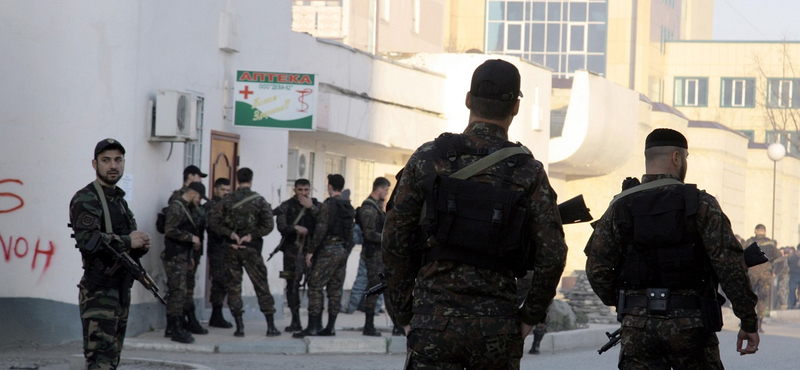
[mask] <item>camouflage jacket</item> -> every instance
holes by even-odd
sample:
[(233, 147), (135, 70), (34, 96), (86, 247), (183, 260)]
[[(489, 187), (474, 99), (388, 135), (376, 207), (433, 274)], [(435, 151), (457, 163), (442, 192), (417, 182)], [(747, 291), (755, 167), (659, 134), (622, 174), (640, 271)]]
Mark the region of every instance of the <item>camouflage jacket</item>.
[[(281, 234), (283, 243), (294, 243), (297, 237), (296, 230), (293, 223), (300, 213), (304, 208), (302, 204), (298, 201), (296, 195), (279, 205), (274, 212), (276, 216), (276, 222), (278, 230)], [(309, 237), (313, 234), (316, 224), (316, 219), (320, 211), (321, 205), (315, 198), (312, 198), (312, 206), (305, 210), (303, 217), (297, 223), (297, 225), (305, 227), (310, 231), (304, 243), (307, 245), (311, 238)]]
[[(87, 270), (94, 266), (95, 260), (106, 267), (113, 265), (113, 258), (111, 254), (99, 248), (92, 251), (86, 251), (85, 246), (95, 231), (100, 231), (102, 235), (102, 241), (120, 252), (131, 252), (131, 239), (129, 235), (132, 231), (137, 230), (137, 225), (133, 214), (124, 198), (125, 192), (120, 188), (111, 189), (106, 187), (102, 188), (111, 214), (112, 230), (105, 230), (103, 208), (93, 184), (91, 183), (74, 194), (70, 204), (70, 221), (73, 229), (76, 246), (81, 252), (84, 266)], [(146, 250), (137, 250), (130, 254), (136, 258), (144, 254)], [(97, 269), (104, 266), (97, 265)]]
[(361, 205), (357, 214), (359, 224), (362, 230), (364, 241), (364, 245), (380, 245), (381, 241), (382, 233), (386, 217), (384, 212), (379, 205), (379, 201), (369, 197)]
[[(203, 206), (203, 210), (206, 216), (206, 219), (210, 221), (212, 218), (217, 217), (217, 219), (221, 219), (221, 211), (222, 213), (221, 200), (218, 198), (210, 198)], [(214, 232), (208, 224), (206, 226), (206, 230), (208, 234), (208, 245), (219, 245), (223, 243), (228, 236), (218, 234)]]
[(220, 212), (213, 214), (209, 222), (210, 229), (217, 234), (225, 236), (227, 239), (234, 232), (241, 237), (251, 235), (253, 241), (247, 245), (260, 249), (263, 244), (263, 237), (269, 234), (274, 229), (274, 223), (271, 205), (261, 195), (247, 202), (236, 208), (232, 208), (235, 204), (256, 193), (249, 188), (239, 188), (222, 199), (219, 206), (221, 208)]
[[(327, 198), (322, 204), (316, 218), (317, 221), (311, 242), (308, 246), (308, 253), (314, 254), (321, 246), (341, 244), (347, 244), (352, 242), (353, 226), (349, 227), (348, 230), (344, 230), (345, 235), (351, 235), (350, 240), (349, 241), (339, 236), (332, 235), (330, 228), (334, 225), (331, 225), (331, 217), (332, 207), (335, 206), (335, 201), (342, 199), (340, 194), (332, 197)], [(352, 248), (352, 245), (345, 245), (346, 248)]]
[(166, 212), (165, 231), (165, 257), (170, 258), (181, 253), (187, 253), (193, 247), (192, 240), (193, 236), (196, 236), (198, 227), (197, 221), (189, 211), (191, 204), (187, 202), (181, 197), (171, 202)]
[[(451, 169), (448, 160), (439, 155), (433, 142), (428, 142), (416, 150), (406, 165), (401, 179), (398, 183), (394, 208), (388, 213), (383, 233), (382, 250), (388, 285), (387, 294), (396, 322), (401, 325), (408, 324), (414, 314), (447, 316), (512, 318), (517, 316), (524, 322), (532, 325), (544, 321), (546, 310), (556, 293), (556, 288), (565, 265), (567, 251), (560, 216), (557, 209), (556, 197), (541, 163), (531, 158), (514, 170), (511, 180), (511, 189), (524, 192), (529, 216), (527, 225), (532, 251), (535, 256), (534, 278), (523, 307), (518, 308), (516, 281), (511, 271), (501, 273), (453, 261), (431, 261), (416, 270), (409, 241), (413, 231), (420, 222), (420, 215), (427, 191), (423, 185), (439, 174), (449, 174)], [(468, 148), (498, 149), (507, 143), (507, 133), (501, 126), (482, 123), (470, 123), (464, 131), (463, 140)], [(497, 186), (501, 185), (504, 162), (500, 162), (471, 177), (469, 181), (477, 181)], [(464, 168), (481, 157), (464, 154), (457, 159), (458, 168)], [(432, 237), (427, 240), (428, 248), (438, 242)]]
[[(203, 235), (202, 231), (207, 227), (208, 223), (206, 212), (204, 207), (198, 204), (189, 204), (188, 209), (193, 219), (197, 222), (200, 227), (196, 235), (203, 240)], [(182, 195), (189, 189), (185, 186), (181, 188), (174, 191), (168, 200), (168, 205), (172, 203), (175, 200), (181, 199)]]
[[(741, 328), (748, 332), (756, 332), (756, 317), (755, 306), (758, 298), (751, 289), (744, 260), (743, 251), (732, 230), (729, 220), (714, 197), (701, 190), (698, 195), (699, 200), (698, 211), (695, 217), (696, 226), (714, 270), (727, 297), (732, 303), (734, 312), (741, 320)], [(607, 306), (617, 306), (619, 289), (617, 284), (620, 266), (625, 253), (622, 243), (618, 224), (614, 221), (619, 203), (608, 209), (596, 225), (584, 251), (587, 257), (586, 268), (587, 276), (594, 291)], [(697, 328), (703, 325), (699, 310), (681, 309), (664, 316), (680, 318), (681, 329)], [(635, 308), (626, 320), (632, 325), (644, 325), (649, 316), (645, 308)], [(670, 175), (643, 175), (642, 184), (664, 178), (676, 178)], [(673, 290), (673, 294), (682, 295), (701, 295), (701, 292), (689, 289)], [(677, 185), (667, 185), (650, 191), (664, 190)], [(644, 292), (627, 292), (639, 294)]]

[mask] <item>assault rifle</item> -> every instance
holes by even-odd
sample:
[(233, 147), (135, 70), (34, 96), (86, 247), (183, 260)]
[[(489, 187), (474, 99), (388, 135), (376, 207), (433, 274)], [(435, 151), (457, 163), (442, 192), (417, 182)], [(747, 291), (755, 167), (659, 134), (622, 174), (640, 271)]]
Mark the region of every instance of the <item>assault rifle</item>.
[(621, 339), (620, 328), (611, 333), (607, 332), (605, 334), (610, 340), (605, 344), (598, 350), (598, 354), (601, 355), (608, 350), (618, 344)]
[(387, 289), (386, 280), (384, 273), (379, 273), (379, 277), (381, 281), (379, 284), (374, 286), (370, 288), (366, 291), (365, 296), (368, 297), (373, 295), (377, 295), (381, 294)]
[(90, 251), (95, 249), (98, 245), (110, 252), (116, 261), (115, 265), (108, 269), (106, 273), (112, 276), (121, 266), (129, 271), (133, 277), (138, 281), (156, 297), (162, 304), (167, 305), (166, 300), (158, 293), (159, 289), (152, 278), (143, 268), (140, 264), (133, 259), (127, 252), (119, 252), (108, 244), (102, 241), (102, 235), (99, 231), (95, 231), (90, 238), (86, 245), (85, 249)]
[(275, 248), (269, 255), (267, 261), (270, 261), (274, 256), (276, 254), (279, 252), (283, 252), (284, 248), (285, 248), (284, 243), (284, 241), (285, 237), (282, 237), (279, 243)]

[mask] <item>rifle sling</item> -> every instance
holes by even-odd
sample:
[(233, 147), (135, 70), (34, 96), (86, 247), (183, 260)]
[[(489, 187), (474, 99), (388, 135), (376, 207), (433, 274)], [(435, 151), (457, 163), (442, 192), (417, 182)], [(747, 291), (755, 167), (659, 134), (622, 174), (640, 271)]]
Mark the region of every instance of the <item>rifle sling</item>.
[(113, 233), (112, 223), (111, 221), (110, 214), (105, 194), (103, 190), (101, 185), (99, 184), (98, 180), (94, 180), (93, 184), (98, 194), (98, 197), (101, 203), (103, 211), (105, 231), (107, 233)]
[(609, 205), (610, 208), (614, 203), (623, 198), (634, 193), (668, 185), (683, 185), (683, 183), (675, 179), (669, 178), (664, 178), (657, 180), (653, 181), (633, 187), (622, 192), (616, 195), (612, 200)]
[(240, 207), (246, 203), (250, 201), (259, 197), (261, 196), (258, 194), (253, 194), (249, 196), (236, 203), (232, 206), (232, 209), (235, 209)]
[(191, 215), (188, 211), (187, 209), (180, 200), (176, 200), (172, 202), (180, 205), (182, 210), (183, 210), (194, 227), (196, 228), (197, 226), (193, 219)]

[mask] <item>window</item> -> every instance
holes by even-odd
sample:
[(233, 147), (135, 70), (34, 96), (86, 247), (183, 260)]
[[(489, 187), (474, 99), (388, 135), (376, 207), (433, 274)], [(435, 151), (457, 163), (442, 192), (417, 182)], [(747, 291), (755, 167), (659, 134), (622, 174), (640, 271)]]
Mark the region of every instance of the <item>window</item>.
[(506, 19), (512, 21), (522, 21), (524, 18), (524, 3), (520, 1), (509, 1), (507, 4), (507, 15)]
[(707, 107), (708, 78), (677, 77), (675, 78), (674, 101), (673, 105), (677, 107), (682, 106), (692, 106)]
[(325, 162), (325, 171), (326, 175), (335, 174), (339, 174), (345, 177), (345, 169), (346, 157), (334, 154), (326, 153)]
[(374, 170), (375, 166), (375, 161), (355, 160), (355, 177), (354, 184), (350, 186), (350, 188), (352, 193), (350, 198), (354, 204), (358, 204), (369, 196), (372, 190), (372, 184), (375, 178)]
[(800, 155), (800, 148), (798, 148), (798, 145), (800, 137), (800, 131), (766, 131), (766, 143), (771, 143), (778, 142), (784, 145), (788, 153), (796, 155)]
[(754, 142), (754, 130), (737, 130), (738, 132), (743, 134), (748, 137), (750, 142)]
[(506, 47), (506, 51), (512, 52), (517, 51), (521, 51), (522, 47), (522, 30), (523, 28), (521, 23), (516, 24), (506, 23), (507, 29)]
[(413, 5), (413, 18), (412, 16), (413, 29), (412, 29), (414, 33), (419, 34), (420, 32), (420, 0), (414, 0)]
[(585, 51), (585, 25), (572, 25), (570, 28), (570, 51)]
[(755, 78), (722, 78), (721, 85), (721, 98), (720, 107), (755, 107)]
[(505, 20), (505, 3), (501, 1), (490, 1), (488, 5), (488, 20), (493, 21), (500, 21)]
[(493, 22), (489, 24), (487, 31), (487, 44), (486, 48), (487, 52), (502, 52), (504, 49), (504, 23), (497, 23)]
[(800, 79), (768, 79), (768, 95), (767, 99), (769, 108), (800, 108)]

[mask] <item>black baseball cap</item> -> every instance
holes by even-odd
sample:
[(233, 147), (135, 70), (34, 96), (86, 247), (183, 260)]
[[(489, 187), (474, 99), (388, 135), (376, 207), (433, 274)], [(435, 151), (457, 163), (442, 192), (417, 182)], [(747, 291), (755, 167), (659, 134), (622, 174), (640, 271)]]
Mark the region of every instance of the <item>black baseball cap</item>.
[(184, 176), (191, 174), (194, 175), (199, 175), (203, 178), (207, 177), (208, 175), (202, 172), (197, 166), (193, 165), (190, 165), (185, 168), (183, 172)]
[(102, 152), (106, 150), (116, 149), (120, 150), (123, 155), (125, 154), (125, 150), (123, 146), (116, 140), (111, 138), (107, 138), (97, 143), (94, 152), (94, 159)]
[[(518, 69), (512, 64), (503, 60), (497, 59), (486, 61), (475, 69), (471, 82), (470, 94), (475, 97), (492, 100), (509, 101), (514, 101), (523, 96), (520, 90), (520, 75)], [(482, 84), (484, 81), (489, 83)]]
[(205, 186), (200, 182), (191, 182), (188, 186), (188, 188), (197, 192), (200, 194), (202, 199), (207, 200), (206, 191)]

